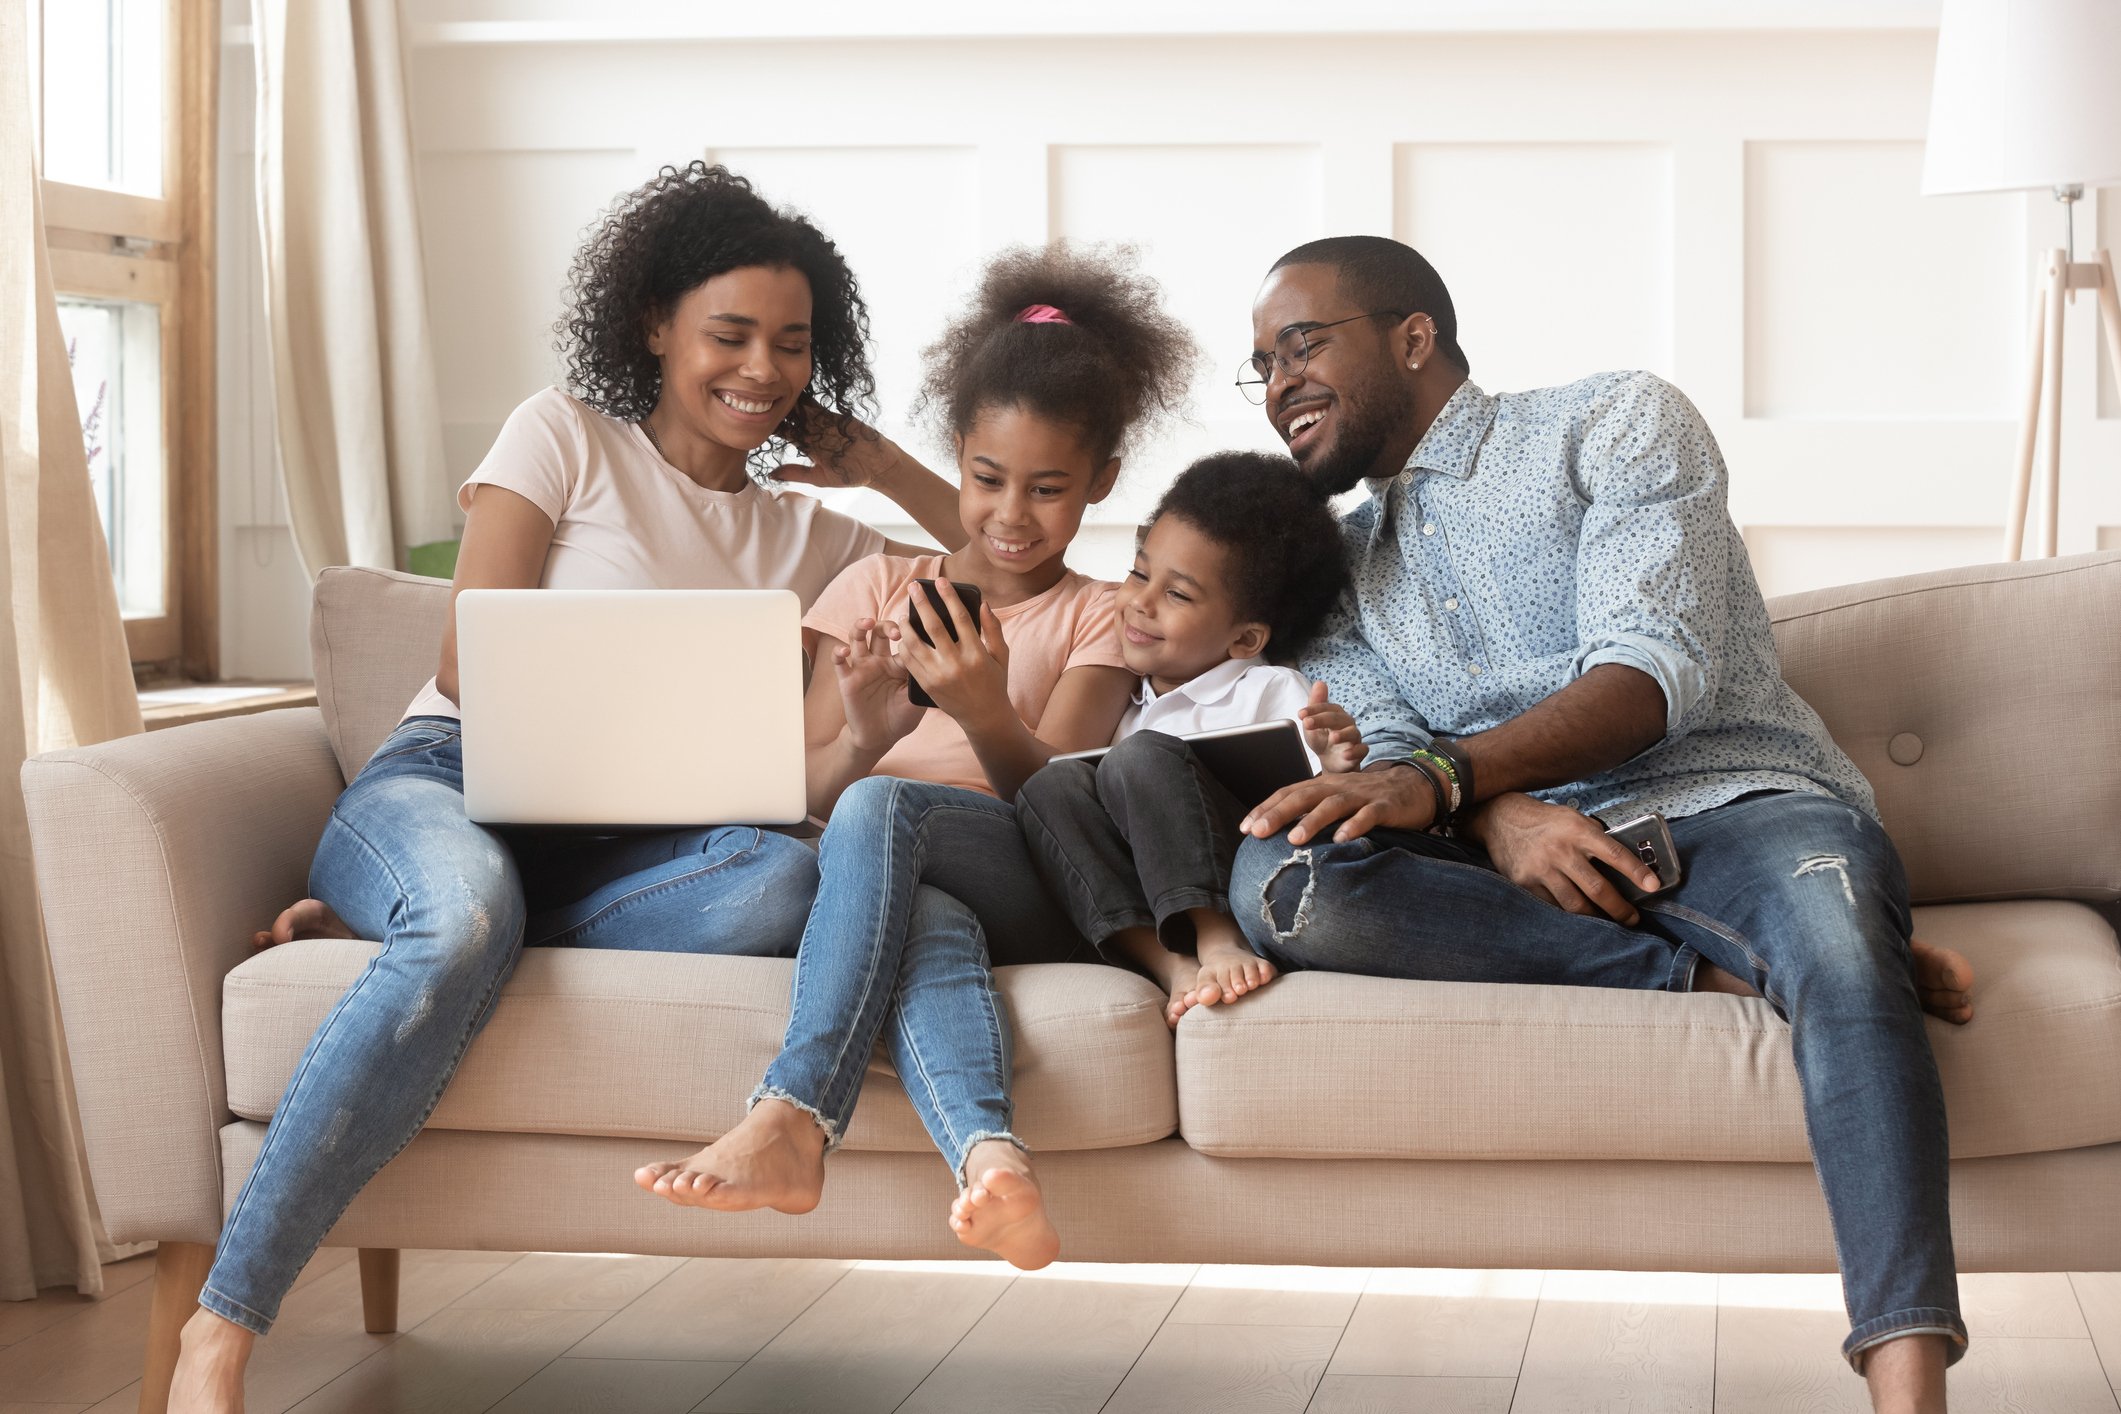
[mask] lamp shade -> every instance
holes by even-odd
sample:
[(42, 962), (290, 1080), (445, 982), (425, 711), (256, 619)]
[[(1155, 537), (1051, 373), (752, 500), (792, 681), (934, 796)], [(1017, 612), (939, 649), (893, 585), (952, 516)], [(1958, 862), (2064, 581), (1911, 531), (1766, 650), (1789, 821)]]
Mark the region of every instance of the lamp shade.
[(1925, 195), (2121, 183), (2121, 0), (1943, 0), (1923, 181)]

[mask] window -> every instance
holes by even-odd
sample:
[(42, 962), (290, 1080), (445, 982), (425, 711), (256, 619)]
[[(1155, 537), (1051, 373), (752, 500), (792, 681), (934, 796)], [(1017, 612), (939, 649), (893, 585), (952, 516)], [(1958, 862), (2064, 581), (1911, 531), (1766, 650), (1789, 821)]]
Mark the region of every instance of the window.
[(132, 655), (144, 675), (213, 679), (217, 665), (212, 279), (213, 130), (218, 42), (218, 0), (28, 0), (35, 65), (32, 76), (47, 242), (93, 484)]

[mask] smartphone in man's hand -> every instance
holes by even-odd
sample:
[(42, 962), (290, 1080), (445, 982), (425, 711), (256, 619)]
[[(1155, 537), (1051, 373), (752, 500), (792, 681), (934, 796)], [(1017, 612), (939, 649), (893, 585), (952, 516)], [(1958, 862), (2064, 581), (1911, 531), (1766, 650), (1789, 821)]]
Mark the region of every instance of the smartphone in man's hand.
[[(1607, 833), (1657, 875), (1659, 893), (1669, 892), (1682, 878), (1681, 863), (1666, 821), (1657, 813), (1646, 813), (1608, 828)], [(1624, 896), (1634, 902), (1650, 896), (1627, 876), (1599, 861), (1594, 861), (1615, 883)]]

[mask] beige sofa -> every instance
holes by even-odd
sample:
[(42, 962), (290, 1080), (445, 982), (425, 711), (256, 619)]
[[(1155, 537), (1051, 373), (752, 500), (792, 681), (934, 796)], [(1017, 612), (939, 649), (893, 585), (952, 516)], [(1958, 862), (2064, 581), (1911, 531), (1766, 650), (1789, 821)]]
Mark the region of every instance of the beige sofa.
[[(1150, 983), (1119, 969), (1072, 965), (1001, 970), (1016, 1037), (1020, 1129), (1036, 1149), (1071, 1259), (1753, 1270), (1831, 1270), (1835, 1251), (1810, 1165), (1785, 1027), (1761, 1001), (1582, 989), (1409, 983), (1301, 973), (1234, 1007), (1194, 1011), (1172, 1037)], [(2121, 553), (1963, 570), (1807, 594), (1773, 606), (1787, 673), (1869, 776), (1909, 867), (1921, 935), (1964, 951), (1979, 970), (1979, 1018), (1963, 1030), (1931, 1024), (1950, 1106), (1956, 1243), (1966, 1269), (2121, 1268), (2121, 964), (2110, 909), (2121, 893)], [(24, 773), (50, 941), (101, 1207), (114, 1239), (166, 1243), (155, 1362), (192, 1297), (223, 1218), (309, 1033), (374, 951), (366, 942), (307, 942), (253, 956), (248, 936), (298, 895), (329, 806), (433, 665), (448, 594), (438, 581), (337, 569), (320, 578), (312, 624), (320, 707), (202, 724), (39, 758)], [(390, 1324), (395, 1248), (412, 1247), (923, 1258), (963, 1255), (942, 1221), (953, 1186), (893, 1077), (878, 1069), (814, 1215), (720, 1215), (672, 1207), (634, 1188), (632, 1168), (716, 1135), (739, 1115), (782, 1030), (792, 963), (640, 953), (532, 951), (424, 1132), (354, 1203), (327, 1240), (369, 1251), (371, 1324)]]

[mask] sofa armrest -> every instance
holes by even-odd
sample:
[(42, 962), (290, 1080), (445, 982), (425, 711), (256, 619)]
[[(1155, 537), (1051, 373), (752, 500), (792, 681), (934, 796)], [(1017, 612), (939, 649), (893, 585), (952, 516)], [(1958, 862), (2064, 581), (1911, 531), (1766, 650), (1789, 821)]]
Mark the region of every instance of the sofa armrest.
[(221, 1026), (222, 977), (250, 953), (250, 935), (304, 893), (309, 864), (343, 779), (317, 709), (284, 710), (180, 727), (37, 757), (24, 763), (22, 778), (47, 936), (97, 1196), (112, 1239), (215, 1242), (223, 1217), (218, 1131), (227, 1121)]

